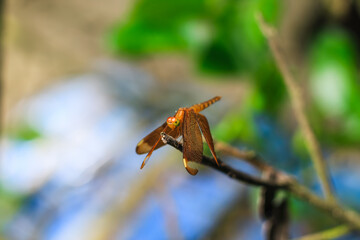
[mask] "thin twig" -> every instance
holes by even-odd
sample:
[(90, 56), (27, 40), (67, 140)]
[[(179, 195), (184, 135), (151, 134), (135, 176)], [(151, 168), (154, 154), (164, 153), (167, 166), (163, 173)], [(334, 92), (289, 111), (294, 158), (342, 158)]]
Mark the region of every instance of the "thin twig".
[[(309, 191), (308, 189), (293, 179), (286, 181), (290, 181), (289, 189), (295, 196), (307, 202), (311, 203), (321, 209), (332, 214), (336, 215), (335, 219), (336, 218), (346, 219), (345, 222), (357, 222), (356, 225), (360, 226), (360, 217), (357, 213), (347, 210), (341, 208), (334, 202), (329, 204), (325, 201)], [(275, 169), (271, 166), (266, 163), (253, 151), (242, 151), (225, 143), (219, 142), (216, 145), (218, 150), (223, 153), (237, 158), (243, 160), (251, 165), (261, 171), (263, 170), (267, 171), (270, 170), (276, 172), (277, 178), (289, 179), (292, 177), (285, 173)], [(355, 226), (353, 223), (349, 225)], [(256, 161), (253, 160), (256, 159)]]
[[(319, 197), (302, 185), (289, 175), (273, 168), (269, 166), (276, 173), (277, 177), (275, 183), (260, 179), (234, 169), (224, 163), (219, 159), (219, 166), (216, 164), (214, 159), (209, 157), (203, 156), (201, 164), (209, 166), (216, 170), (222, 172), (236, 180), (256, 186), (272, 187), (281, 189), (290, 192), (294, 196), (318, 208), (334, 218), (335, 219), (349, 226), (360, 230), (360, 215), (353, 211), (340, 206), (336, 202), (323, 199)], [(183, 147), (182, 144), (172, 137), (162, 132), (161, 134), (163, 142), (173, 147), (182, 152)], [(265, 162), (261, 164), (267, 165)]]
[(223, 142), (216, 142), (215, 146), (216, 146), (217, 151), (221, 152), (224, 155), (231, 156), (239, 159), (243, 161), (244, 161), (252, 166), (256, 169), (263, 173), (267, 172), (270, 173), (276, 173), (276, 179), (281, 182), (291, 182), (293, 181), (292, 177), (287, 174), (275, 169), (264, 161), (255, 151), (243, 151)]
[[(208, 166), (229, 176), (230, 177), (245, 183), (256, 186), (267, 187), (282, 189), (286, 188), (290, 182), (282, 181), (277, 181), (275, 182), (267, 180), (252, 176), (243, 172), (236, 170), (226, 164), (218, 158), (219, 165), (217, 165), (214, 159), (203, 155), (201, 164)], [(162, 140), (164, 143), (170, 145), (178, 150), (182, 152), (183, 148), (182, 144), (172, 137), (163, 132), (161, 134)]]
[(334, 196), (332, 192), (332, 188), (329, 179), (329, 174), (323, 157), (321, 151), (320, 146), (308, 121), (306, 117), (302, 93), (293, 75), (290, 70), (282, 47), (278, 40), (278, 37), (275, 30), (266, 23), (260, 14), (258, 14), (258, 21), (260, 28), (267, 39), (269, 45), (273, 55), (280, 70), (282, 74), (284, 81), (289, 93), (295, 116), (306, 141), (306, 144), (308, 149), (316, 171), (320, 180), (320, 182), (326, 198), (331, 201), (335, 200)]
[(351, 230), (352, 229), (345, 225), (340, 225), (340, 226), (320, 232), (308, 235), (299, 238), (293, 239), (296, 240), (329, 240), (333, 239), (338, 238), (347, 234), (351, 231)]
[[(3, 72), (4, 50), (4, 36), (5, 16), (5, 0), (0, 0), (0, 135), (1, 137), (3, 133), (4, 123), (4, 76)], [(0, 159), (1, 161), (1, 157), (0, 155)]]
[(360, 230), (360, 215), (357, 213), (342, 206), (339, 206), (336, 202), (332, 201), (325, 200), (317, 196), (304, 186), (299, 183), (294, 181), (289, 187), (289, 191), (296, 197), (318, 208), (340, 222), (345, 223), (349, 226), (353, 227)]
[(216, 142), (215, 147), (215, 149), (225, 155), (234, 157), (242, 160), (246, 162), (254, 167), (260, 171), (266, 171), (274, 169), (271, 166), (264, 163), (259, 155), (255, 154), (257, 153), (253, 151), (243, 151), (229, 145), (223, 142)]

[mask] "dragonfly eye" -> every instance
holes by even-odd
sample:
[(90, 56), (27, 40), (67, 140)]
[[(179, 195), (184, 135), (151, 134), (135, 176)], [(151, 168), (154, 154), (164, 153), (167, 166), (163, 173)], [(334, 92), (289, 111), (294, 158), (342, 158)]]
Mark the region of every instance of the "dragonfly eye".
[(169, 117), (167, 120), (167, 125), (172, 129), (173, 129), (179, 125), (180, 123), (180, 122), (177, 118), (173, 117)]
[(167, 124), (172, 124), (173, 122), (174, 117), (169, 117), (167, 120)]
[(179, 126), (180, 122), (177, 118), (173, 123), (175, 127), (176, 126)]

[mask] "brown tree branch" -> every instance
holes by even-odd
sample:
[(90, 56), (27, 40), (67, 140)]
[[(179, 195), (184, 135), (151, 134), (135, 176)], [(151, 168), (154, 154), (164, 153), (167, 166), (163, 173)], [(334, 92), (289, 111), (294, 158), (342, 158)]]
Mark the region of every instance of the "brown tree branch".
[[(271, 181), (262, 179), (258, 177), (255, 177), (240, 171), (234, 169), (222, 161), (218, 158), (219, 165), (217, 165), (214, 159), (203, 155), (201, 164), (208, 166), (227, 175), (232, 178), (245, 183), (256, 186), (269, 187), (280, 189), (287, 188), (289, 183), (285, 181)], [(172, 137), (163, 132), (161, 134), (162, 140), (164, 143), (170, 145), (178, 150), (182, 152), (183, 148), (182, 144)]]
[[(216, 164), (214, 159), (209, 157), (203, 156), (201, 164), (209, 166), (214, 169), (226, 174), (232, 178), (244, 183), (246, 183), (254, 186), (271, 187), (287, 191), (297, 198), (302, 200), (319, 209), (340, 222), (345, 224), (353, 228), (360, 230), (360, 215), (353, 211), (340, 206), (335, 202), (326, 200), (319, 197), (313, 193), (304, 186), (299, 183), (291, 176), (285, 173), (275, 169), (264, 162), (260, 164), (267, 167), (264, 169), (270, 169), (277, 175), (275, 182), (270, 181), (255, 177), (252, 176), (237, 170), (227, 165), (219, 159), (219, 166)], [(163, 142), (173, 147), (182, 152), (183, 145), (172, 137), (162, 132), (161, 135)], [(256, 167), (257, 164), (252, 164), (251, 161), (245, 161)]]
[(221, 142), (216, 142), (215, 145), (215, 149), (225, 155), (234, 157), (242, 160), (253, 166), (255, 168), (262, 172), (265, 171), (270, 171), (274, 168), (264, 162), (259, 155), (258, 155), (253, 151), (243, 151), (233, 147), (225, 143)]
[(288, 65), (287, 59), (279, 41), (276, 31), (266, 23), (260, 14), (257, 15), (260, 28), (267, 39), (269, 45), (278, 67), (282, 74), (284, 81), (289, 93), (295, 116), (297, 120), (303, 135), (312, 160), (320, 181), (325, 197), (331, 201), (336, 200), (332, 192), (332, 187), (329, 180), (329, 174), (323, 157), (321, 151), (320, 146), (310, 125), (306, 116), (302, 93)]

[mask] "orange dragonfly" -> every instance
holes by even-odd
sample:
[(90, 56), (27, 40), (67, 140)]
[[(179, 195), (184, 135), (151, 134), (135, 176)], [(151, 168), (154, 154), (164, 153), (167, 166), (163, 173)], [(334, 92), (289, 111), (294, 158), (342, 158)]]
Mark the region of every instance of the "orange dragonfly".
[(161, 139), (160, 133), (164, 132), (176, 139), (181, 136), (183, 140), (183, 162), (186, 169), (191, 175), (196, 175), (199, 170), (189, 167), (188, 161), (201, 162), (203, 154), (203, 146), (202, 135), (203, 135), (217, 164), (219, 165), (215, 154), (213, 141), (208, 122), (205, 116), (199, 113), (201, 111), (213, 104), (221, 99), (221, 97), (217, 96), (202, 103), (194, 105), (188, 108), (179, 108), (175, 115), (168, 118), (166, 122), (146, 136), (136, 145), (136, 154), (143, 154), (148, 153), (141, 166), (141, 170), (144, 167), (147, 161), (155, 150), (165, 145)]

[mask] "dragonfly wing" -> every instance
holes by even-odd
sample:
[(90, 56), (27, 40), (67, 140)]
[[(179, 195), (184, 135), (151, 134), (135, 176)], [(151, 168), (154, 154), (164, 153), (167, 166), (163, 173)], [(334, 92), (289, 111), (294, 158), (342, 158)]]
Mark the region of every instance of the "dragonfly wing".
[(156, 129), (139, 142), (136, 148), (136, 152), (139, 154), (148, 153), (144, 160), (143, 160), (142, 164), (140, 168), (142, 169), (145, 165), (152, 154), (153, 151), (165, 145), (161, 140), (160, 132), (164, 132), (175, 138), (179, 138), (180, 132), (178, 128), (173, 130), (168, 127), (166, 123), (164, 123), (164, 124)]
[(144, 154), (150, 152), (150, 151), (156, 143), (158, 143), (155, 148), (154, 150), (159, 148), (164, 145), (162, 141), (161, 142), (157, 141), (160, 139), (160, 133), (165, 130), (166, 126), (167, 126), (166, 122), (157, 128), (145, 137), (137, 144), (136, 149), (136, 153), (139, 154)]
[(213, 156), (217, 164), (218, 165), (219, 165), (214, 148), (214, 146), (213, 139), (211, 134), (209, 125), (207, 120), (205, 116), (199, 113), (196, 113), (196, 118), (197, 122), (199, 125), (201, 130)]
[(192, 175), (197, 174), (198, 170), (189, 167), (187, 163), (189, 162), (187, 161), (201, 162), (203, 153), (203, 146), (201, 134), (196, 118), (195, 112), (191, 110), (189, 111), (185, 111), (183, 127), (183, 157), (184, 165), (187, 171)]

